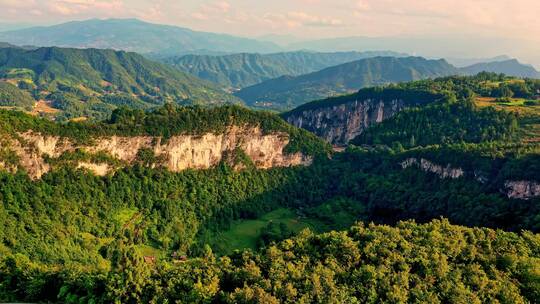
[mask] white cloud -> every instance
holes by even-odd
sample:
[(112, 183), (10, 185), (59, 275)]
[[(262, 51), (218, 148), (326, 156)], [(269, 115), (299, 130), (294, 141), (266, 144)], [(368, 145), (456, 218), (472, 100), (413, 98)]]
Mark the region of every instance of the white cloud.
[(77, 15), (90, 12), (94, 13), (98, 13), (108, 15), (113, 15), (118, 13), (124, 8), (124, 4), (122, 0), (53, 0), (48, 2), (47, 7), (50, 12), (55, 13), (66, 16), (73, 15)]

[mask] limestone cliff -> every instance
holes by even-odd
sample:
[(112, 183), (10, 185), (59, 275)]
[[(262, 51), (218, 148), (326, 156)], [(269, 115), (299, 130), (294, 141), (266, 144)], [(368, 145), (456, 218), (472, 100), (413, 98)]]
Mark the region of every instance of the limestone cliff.
[(304, 110), (296, 111), (285, 117), (288, 122), (296, 127), (303, 128), (315, 134), (329, 142), (336, 145), (345, 144), (360, 134), (371, 125), (381, 122), (393, 116), (405, 108), (405, 102), (400, 99), (394, 99), (389, 101), (385, 101), (380, 99), (367, 99), (363, 100), (355, 100), (347, 103), (337, 104), (332, 106), (313, 108), (307, 108)]
[(442, 178), (447, 178), (456, 179), (464, 176), (465, 174), (464, 170), (460, 168), (454, 168), (449, 164), (444, 167), (440, 165), (434, 163), (426, 159), (422, 158), (419, 160), (415, 158), (408, 158), (401, 163), (402, 168), (408, 168), (412, 166), (416, 166), (426, 172), (430, 172), (435, 174)]
[(532, 181), (528, 181), (522, 180), (524, 181), (508, 181), (505, 183), (506, 193), (509, 198), (524, 199), (526, 200), (540, 196), (540, 183)]
[(423, 171), (433, 173), (443, 179), (447, 178), (452, 179), (456, 179), (468, 176), (483, 184), (487, 184), (494, 181), (501, 193), (503, 193), (509, 198), (527, 200), (540, 197), (540, 183), (535, 181), (525, 180), (519, 180), (515, 181), (511, 180), (504, 181), (504, 187), (499, 183), (495, 177), (490, 181), (484, 173), (476, 171), (468, 172), (459, 167), (452, 167), (449, 163), (445, 166), (436, 163), (424, 158), (416, 158), (412, 157), (403, 160), (400, 164), (403, 169), (414, 167), (418, 168)]
[[(257, 127), (241, 127), (231, 126), (221, 134), (208, 133), (200, 135), (179, 135), (166, 139), (160, 137), (144, 136), (123, 137), (117, 136), (94, 138), (91, 143), (80, 144), (67, 137), (49, 136), (30, 131), (18, 134), (7, 140), (7, 144), (17, 157), (19, 166), (28, 172), (32, 178), (38, 178), (51, 170), (55, 161), (65, 154), (83, 151), (86, 155), (105, 154), (119, 163), (130, 165), (138, 161), (139, 152), (143, 150), (150, 151), (157, 162), (156, 166), (162, 166), (173, 172), (178, 172), (189, 168), (198, 169), (206, 169), (214, 166), (225, 160), (224, 154), (240, 150), (248, 156), (256, 167), (264, 169), (275, 167), (284, 167), (310, 164), (311, 157), (298, 153), (287, 154), (284, 150), (290, 141), (288, 133), (275, 132), (267, 134)], [(75, 167), (87, 169), (99, 175), (105, 175), (114, 170), (114, 166), (106, 161), (76, 160)]]

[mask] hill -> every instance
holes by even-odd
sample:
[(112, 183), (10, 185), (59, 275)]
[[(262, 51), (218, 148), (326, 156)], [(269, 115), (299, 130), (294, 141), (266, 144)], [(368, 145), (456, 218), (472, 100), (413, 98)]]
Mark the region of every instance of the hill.
[(480, 63), (493, 62), (498, 62), (505, 61), (513, 59), (506, 55), (500, 55), (495, 57), (487, 58), (455, 58), (451, 57), (449, 58), (445, 58), (449, 63), (459, 68), (462, 68), (470, 66), (476, 64)]
[[(170, 104), (152, 111), (118, 108), (107, 121), (59, 123), (13, 111), (0, 111), (0, 223), (0, 302), (135, 303), (187, 302), (245, 303), (330, 302), (348, 303), (411, 302), (486, 302), (531, 303), (539, 297), (540, 210), (540, 144), (528, 139), (522, 129), (531, 124), (530, 116), (515, 113), (510, 109), (530, 107), (515, 101), (518, 95), (533, 98), (540, 81), (485, 73), (472, 77), (455, 76), (364, 89), (352, 95), (309, 103), (291, 112), (298, 115), (337, 107), (336, 116), (348, 117), (342, 106), (354, 105), (362, 115), (352, 119), (367, 134), (342, 152), (330, 153), (329, 146), (308, 132), (292, 126), (274, 114), (249, 110), (235, 105), (219, 107), (176, 107)], [(474, 105), (488, 94), (498, 97), (496, 110)], [(499, 98), (508, 95), (508, 89), (515, 93), (511, 103)], [(345, 127), (332, 124), (336, 135)], [(331, 116), (321, 112), (315, 116), (325, 119)], [(331, 126), (323, 120), (319, 127)]]
[(0, 42), (0, 48), (18, 48), (18, 46), (13, 45), (9, 43), (4, 42)]
[(402, 57), (406, 55), (393, 52), (354, 52), (320, 53), (299, 51), (295, 52), (268, 54), (251, 54), (245, 53), (220, 56), (190, 55), (160, 59), (164, 62), (200, 78), (234, 89), (238, 89), (257, 84), (264, 81), (286, 75), (296, 76), (321, 70), (325, 68), (365, 58), (384, 56)]
[(175, 54), (178, 52), (204, 50), (209, 50), (225, 52), (267, 52), (278, 51), (279, 47), (271, 43), (226, 35), (193, 31), (189, 29), (172, 26), (153, 24), (134, 19), (94, 19), (83, 21), (75, 21), (47, 27), (35, 27), (0, 33), (0, 40), (18, 45), (55, 46), (64, 47), (112, 49), (145, 53)]
[(460, 71), (443, 60), (429, 60), (419, 57), (396, 58), (392, 57), (375, 57), (347, 63), (312, 73), (295, 77), (285, 76), (267, 81), (241, 90), (236, 95), (250, 105), (275, 109), (290, 109), (310, 101), (325, 98), (329, 96), (353, 92), (364, 87), (393, 83), (458, 74)]
[(16, 86), (12, 84), (5, 82), (0, 82), (0, 107), (18, 107), (30, 110), (33, 108), (35, 101), (31, 94), (20, 89)]
[(9, 82), (32, 94), (36, 101), (42, 100), (54, 108), (62, 110), (61, 117), (66, 118), (80, 117), (99, 118), (107, 117), (114, 108), (123, 105), (139, 108), (148, 108), (168, 102), (187, 104), (218, 104), (226, 102), (239, 102), (236, 98), (232, 97), (213, 85), (195, 77), (158, 63), (150, 61), (140, 55), (121, 51), (90, 49), (69, 49), (53, 47), (28, 50), (8, 48), (0, 49), (0, 79), (5, 82)]
[(520, 63), (517, 59), (512, 59), (510, 60), (499, 61), (479, 63), (469, 66), (462, 68), (462, 69), (466, 74), (473, 75), (477, 74), (481, 72), (488, 72), (501, 73), (510, 76), (526, 78), (540, 78), (540, 73), (533, 66)]
[[(409, 146), (411, 142), (427, 144), (439, 143), (443, 139), (451, 141), (460, 138), (477, 138), (476, 142), (486, 141), (495, 134), (508, 134), (507, 130), (499, 133), (499, 127), (516, 130), (515, 120), (505, 117), (504, 111), (520, 116), (519, 123), (526, 134), (525, 141), (537, 141), (540, 136), (539, 104), (540, 80), (515, 78), (497, 74), (484, 72), (474, 76), (452, 76), (391, 85), (380, 87), (362, 89), (356, 93), (310, 102), (281, 115), (290, 123), (308, 130), (334, 144), (347, 144), (350, 140), (367, 132), (358, 144), (384, 144), (389, 146), (398, 142), (404, 146)], [(496, 114), (490, 111), (479, 110), (479, 108), (492, 108), (503, 110), (503, 114)], [(452, 103), (459, 100), (458, 104)], [(474, 134), (470, 137), (471, 130)]]

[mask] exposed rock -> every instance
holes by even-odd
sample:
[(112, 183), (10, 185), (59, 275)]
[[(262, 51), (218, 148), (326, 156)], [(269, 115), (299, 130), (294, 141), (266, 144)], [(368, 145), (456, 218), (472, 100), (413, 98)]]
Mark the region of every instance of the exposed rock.
[(405, 103), (401, 100), (384, 101), (382, 100), (369, 99), (361, 101), (358, 100), (333, 106), (305, 110), (299, 113), (294, 113), (286, 118), (289, 123), (297, 127), (306, 129), (333, 144), (345, 144), (362, 133), (365, 129), (374, 124), (379, 123), (393, 116), (405, 108)]
[(505, 183), (506, 193), (509, 198), (521, 199), (525, 199), (525, 200), (533, 198), (540, 196), (540, 183), (532, 181), (528, 181), (522, 180), (524, 181), (508, 181)]
[(98, 176), (104, 176), (108, 174), (111, 170), (112, 169), (109, 165), (109, 164), (104, 163), (98, 164), (87, 162), (79, 162), (77, 166), (78, 169), (82, 169), (80, 168), (86, 169)]
[(419, 162), (416, 158), (408, 158), (401, 163), (402, 168), (408, 168), (412, 166), (416, 166), (426, 172), (430, 172), (436, 174), (441, 178), (448, 178), (455, 179), (463, 177), (465, 174), (464, 170), (460, 168), (452, 168), (449, 163), (445, 168), (428, 160), (423, 158), (421, 158)]
[[(142, 149), (148, 149), (154, 152), (154, 156), (161, 161), (160, 165), (174, 172), (178, 172), (189, 168), (198, 169), (207, 169), (220, 163), (223, 159), (225, 153), (239, 149), (243, 150), (257, 168), (265, 169), (275, 167), (284, 167), (311, 164), (312, 158), (301, 153), (287, 154), (283, 151), (289, 142), (289, 136), (285, 133), (264, 134), (260, 128), (253, 127), (249, 128), (231, 127), (222, 134), (207, 133), (202, 135), (182, 135), (174, 136), (166, 140), (158, 137), (144, 136), (124, 137), (118, 136), (95, 138), (91, 145), (79, 145), (68, 139), (52, 136), (45, 136), (38, 133), (28, 132), (19, 134), (20, 140), (12, 139), (13, 151), (20, 157), (20, 166), (24, 168), (32, 178), (39, 178), (51, 169), (45, 158), (57, 158), (67, 152), (72, 152), (79, 149), (92, 154), (103, 152), (128, 164), (134, 163), (137, 159), (138, 152)], [(86, 168), (99, 175), (105, 175), (111, 171), (112, 167), (105, 164), (97, 164), (82, 161), (77, 164), (77, 168)]]

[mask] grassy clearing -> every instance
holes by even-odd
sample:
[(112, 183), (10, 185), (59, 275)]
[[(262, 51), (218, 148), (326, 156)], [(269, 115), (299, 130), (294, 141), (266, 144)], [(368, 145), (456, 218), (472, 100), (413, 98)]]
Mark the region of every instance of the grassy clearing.
[(119, 224), (121, 225), (125, 225), (130, 224), (130, 222), (134, 217), (137, 214), (138, 210), (137, 208), (122, 208), (114, 217), (115, 221)]
[(216, 253), (225, 254), (229, 254), (238, 249), (256, 249), (258, 241), (261, 235), (261, 230), (272, 222), (278, 224), (284, 223), (292, 232), (298, 232), (306, 228), (309, 228), (315, 231), (319, 230), (320, 223), (316, 220), (299, 217), (293, 210), (282, 208), (266, 214), (259, 219), (249, 220), (242, 220), (234, 222), (229, 230), (222, 232), (215, 236), (215, 241), (212, 245)]
[(496, 98), (486, 97), (478, 97), (476, 100), (476, 104), (480, 107), (492, 107), (498, 110), (516, 113), (520, 118), (521, 132), (525, 142), (540, 142), (540, 101), (536, 100), (530, 100), (519, 98), (511, 98), (509, 102), (498, 102)]

